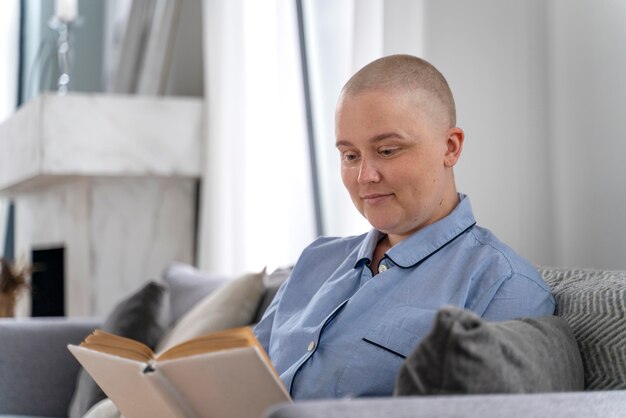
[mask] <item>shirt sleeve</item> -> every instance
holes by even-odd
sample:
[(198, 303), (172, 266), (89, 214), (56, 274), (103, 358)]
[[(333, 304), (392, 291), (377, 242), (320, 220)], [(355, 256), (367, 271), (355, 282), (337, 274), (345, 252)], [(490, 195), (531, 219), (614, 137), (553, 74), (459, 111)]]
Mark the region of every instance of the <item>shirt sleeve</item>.
[(555, 301), (553, 295), (545, 288), (530, 278), (519, 274), (515, 274), (503, 281), (483, 313), (482, 317), (487, 320), (496, 321), (502, 321), (516, 318), (546, 316), (553, 315), (555, 310)]

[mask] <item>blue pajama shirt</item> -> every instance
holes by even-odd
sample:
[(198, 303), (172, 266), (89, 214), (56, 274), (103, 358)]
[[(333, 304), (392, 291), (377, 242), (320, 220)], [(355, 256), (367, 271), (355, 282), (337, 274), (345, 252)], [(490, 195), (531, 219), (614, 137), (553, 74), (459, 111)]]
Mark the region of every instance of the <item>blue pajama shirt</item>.
[(369, 266), (376, 244), (385, 235), (374, 229), (362, 236), (343, 238), (319, 238), (303, 251), (290, 276), (281, 287), (265, 314), (254, 330), (261, 343), (267, 351), (283, 381), (294, 399), (382, 396), (391, 396), (400, 365), (430, 330), (437, 310), (444, 305), (454, 305), (471, 310), (488, 320), (506, 320), (514, 318), (550, 315), (554, 313), (555, 303), (549, 289), (535, 268), (500, 241), (489, 231), (476, 225), (469, 200), (466, 196), (460, 195), (461, 201), (448, 216), (418, 231), (387, 251), (379, 267), (380, 273), (374, 277)]

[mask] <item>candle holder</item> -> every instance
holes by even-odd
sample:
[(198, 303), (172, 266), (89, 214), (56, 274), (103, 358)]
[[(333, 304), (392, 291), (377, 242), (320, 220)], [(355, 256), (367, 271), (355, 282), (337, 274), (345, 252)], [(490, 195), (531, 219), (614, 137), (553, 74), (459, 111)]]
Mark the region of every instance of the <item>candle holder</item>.
[(73, 45), (73, 38), (74, 32), (82, 23), (82, 18), (77, 18), (70, 21), (62, 20), (55, 16), (48, 21), (48, 26), (58, 34), (57, 41), (57, 57), (60, 76), (57, 82), (57, 94), (62, 95), (67, 94), (71, 87), (72, 75)]

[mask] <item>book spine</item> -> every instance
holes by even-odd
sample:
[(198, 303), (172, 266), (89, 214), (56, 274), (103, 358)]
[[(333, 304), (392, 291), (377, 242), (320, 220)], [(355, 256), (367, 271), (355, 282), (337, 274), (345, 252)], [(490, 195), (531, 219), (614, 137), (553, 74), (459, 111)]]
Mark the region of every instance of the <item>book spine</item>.
[(176, 414), (178, 417), (185, 418), (200, 418), (192, 408), (188, 404), (184, 398), (173, 384), (161, 373), (159, 373), (157, 365), (153, 362), (151, 362), (144, 372), (147, 379), (153, 386)]

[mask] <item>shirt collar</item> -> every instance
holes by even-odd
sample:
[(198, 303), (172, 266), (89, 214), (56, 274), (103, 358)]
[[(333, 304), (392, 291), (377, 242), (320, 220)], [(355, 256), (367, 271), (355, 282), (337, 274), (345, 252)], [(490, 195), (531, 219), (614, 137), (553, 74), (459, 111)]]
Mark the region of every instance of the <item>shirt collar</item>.
[(375, 229), (371, 229), (367, 234), (359, 249), (357, 256), (357, 260), (355, 264), (355, 268), (361, 267), (364, 264), (368, 264), (371, 262), (377, 244), (385, 235), (385, 234)]
[[(459, 193), (459, 203), (448, 216), (419, 230), (390, 249), (386, 253), (386, 257), (390, 258), (393, 263), (404, 268), (409, 268), (422, 261), (442, 248), (476, 224), (468, 196)], [(373, 228), (368, 233), (360, 247), (355, 268), (371, 261), (377, 243), (385, 234)]]

